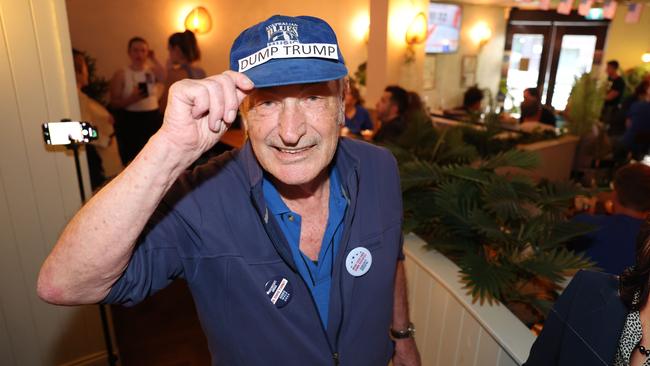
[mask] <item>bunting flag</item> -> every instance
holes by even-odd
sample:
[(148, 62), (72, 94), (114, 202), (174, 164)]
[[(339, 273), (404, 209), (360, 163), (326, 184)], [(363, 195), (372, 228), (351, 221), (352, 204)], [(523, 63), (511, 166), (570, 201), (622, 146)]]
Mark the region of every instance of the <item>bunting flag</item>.
[(557, 13), (568, 15), (571, 11), (573, 3), (573, 0), (560, 0), (560, 1), (557, 6)]
[(588, 14), (593, 4), (594, 0), (579, 0), (578, 14), (585, 16)]
[(643, 6), (643, 4), (639, 3), (629, 3), (625, 20), (626, 23), (637, 23), (639, 22)]
[(539, 4), (538, 6), (540, 10), (549, 10), (550, 6), (550, 0), (539, 0)]
[(617, 1), (615, 0), (605, 0), (603, 6), (603, 15), (605, 19), (612, 19), (615, 17), (617, 6)]

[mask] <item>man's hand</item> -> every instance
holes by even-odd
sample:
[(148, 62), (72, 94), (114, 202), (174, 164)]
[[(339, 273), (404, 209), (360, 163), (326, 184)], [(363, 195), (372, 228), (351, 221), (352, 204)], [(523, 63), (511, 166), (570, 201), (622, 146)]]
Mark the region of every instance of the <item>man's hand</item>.
[(404, 339), (400, 339), (395, 341), (395, 350), (392, 361), (393, 366), (421, 366), (421, 361), (419, 353), (417, 349), (416, 344), (414, 338), (408, 338)]
[(254, 87), (252, 82), (244, 74), (231, 71), (226, 72), (200, 80), (192, 80), (186, 79), (175, 83), (171, 86), (163, 124), (158, 133), (181, 153), (188, 165), (216, 143), (235, 119), (239, 106), (245, 97)]

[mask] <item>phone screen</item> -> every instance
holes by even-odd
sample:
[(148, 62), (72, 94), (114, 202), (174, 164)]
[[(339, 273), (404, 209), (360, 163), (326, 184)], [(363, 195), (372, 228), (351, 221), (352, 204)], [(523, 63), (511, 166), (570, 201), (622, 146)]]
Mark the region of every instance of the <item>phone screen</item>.
[(148, 91), (148, 86), (146, 82), (139, 82), (138, 85), (138, 87), (142, 96), (147, 97), (149, 96)]
[(73, 121), (71, 122), (52, 122), (44, 123), (42, 127), (43, 129), (43, 134), (45, 142), (50, 145), (67, 145), (71, 143), (71, 139), (77, 142), (81, 142), (86, 143), (93, 139), (97, 138), (96, 130), (89, 124), (85, 122)]

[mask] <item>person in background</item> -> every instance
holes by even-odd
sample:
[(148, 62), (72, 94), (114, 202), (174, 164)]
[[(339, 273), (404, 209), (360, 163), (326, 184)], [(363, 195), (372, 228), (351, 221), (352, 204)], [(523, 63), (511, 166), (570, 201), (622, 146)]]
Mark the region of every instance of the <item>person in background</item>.
[(636, 87), (632, 94), (625, 97), (622, 102), (621, 106), (616, 115), (615, 122), (610, 125), (609, 132), (610, 136), (617, 136), (620, 138), (624, 134), (628, 127), (627, 125), (628, 115), (633, 105), (634, 105), (638, 102), (647, 102), (650, 98), (649, 87), (650, 89), (650, 80), (644, 78)]
[(92, 190), (96, 189), (102, 185), (106, 179), (116, 175), (123, 169), (118, 153), (114, 137), (114, 120), (112, 116), (105, 107), (85, 94), (81, 89), (89, 84), (89, 78), (88, 67), (83, 52), (73, 49), (73, 60), (80, 108), (81, 120), (91, 123), (98, 130), (98, 138), (90, 143), (86, 145), (86, 149)]
[(165, 70), (155, 57), (154, 53), (150, 50), (147, 42), (142, 37), (134, 37), (129, 40), (127, 49), (130, 62), (128, 66), (117, 71), (113, 76), (110, 82), (110, 106), (115, 112), (116, 119), (115, 131), (122, 163), (126, 166), (138, 153), (143, 147), (151, 136), (160, 128), (162, 121), (159, 105), (162, 84), (165, 80)]
[(408, 92), (404, 89), (396, 85), (392, 85), (386, 87), (380, 99), (376, 105), (376, 110), (377, 118), (382, 124), (377, 132), (373, 137), (373, 141), (379, 143), (396, 143), (399, 138), (407, 128), (407, 120), (403, 117), (409, 105), (409, 99)]
[(625, 271), (620, 277), (607, 273), (588, 271), (579, 271), (556, 301), (545, 322), (544, 327), (532, 346), (525, 366), (564, 366), (587, 365), (639, 366), (648, 364), (650, 355), (650, 341), (647, 336), (650, 332), (650, 307), (648, 307), (648, 297), (650, 293), (650, 225), (646, 222), (642, 227), (637, 238), (634, 253), (636, 264)]
[(533, 99), (526, 99), (522, 102), (521, 107), (521, 116), (520, 120), (522, 123), (529, 122), (541, 122), (540, 120), (542, 113), (542, 109), (541, 104), (537, 101)]
[[(333, 29), (323, 20), (309, 16), (295, 17), (276, 15), (243, 31), (235, 40), (230, 51), (230, 70), (201, 80), (181, 80), (172, 86), (163, 126), (122, 173), (91, 198), (69, 223), (41, 268), (37, 288), (39, 296), (50, 303), (74, 305), (100, 302), (133, 305), (180, 278), (187, 280), (213, 357), (213, 365), (317, 365), (372, 366), (378, 365), (421, 366), (409, 316), (403, 250), (402, 203), (397, 162), (387, 149), (338, 135), (344, 122), (344, 100), (348, 72)], [(189, 172), (186, 168), (225, 134), (240, 108), (249, 138), (241, 149), (226, 153)], [(289, 40), (295, 45), (261, 63), (258, 55)]]
[(466, 119), (471, 116), (476, 116), (480, 115), (481, 111), (481, 107), (482, 101), (484, 97), (484, 92), (477, 86), (472, 86), (466, 90), (463, 96), (463, 104), (452, 109), (444, 110), (444, 115), (453, 118)]
[(613, 184), (614, 188), (612, 201), (613, 205), (613, 215), (602, 215), (580, 214), (572, 220), (597, 226), (597, 230), (583, 236), (572, 243), (570, 247), (576, 251), (584, 251), (603, 271), (617, 275), (623, 274), (624, 269), (634, 264), (634, 247), (635, 239), (642, 224), (650, 212), (650, 167), (639, 163), (624, 165), (616, 172)]
[(638, 101), (631, 106), (627, 114), (627, 119), (626, 123), (627, 127), (621, 141), (623, 146), (627, 152), (631, 153), (633, 158), (641, 159), (650, 152), (650, 94), (646, 93), (646, 99)]
[(524, 100), (523, 100), (521, 108), (522, 110), (522, 115), (519, 122), (524, 122), (524, 103), (528, 103), (529, 106), (536, 102), (540, 107), (540, 114), (536, 121), (548, 125), (555, 127), (556, 119), (555, 115), (552, 109), (546, 106), (541, 104), (541, 99), (537, 88), (528, 88), (524, 90), (523, 95)]
[(169, 88), (174, 82), (184, 79), (201, 79), (206, 77), (206, 73), (202, 68), (197, 65), (201, 55), (197, 40), (193, 32), (189, 30), (182, 32), (177, 32), (171, 35), (168, 40), (168, 44), (169, 58), (167, 63), (166, 86), (165, 90), (162, 95), (160, 105), (163, 113), (166, 107)]
[(618, 72), (619, 68), (619, 63), (615, 60), (607, 61), (606, 72), (610, 84), (605, 96), (605, 100), (601, 116), (602, 121), (608, 126), (608, 133), (619, 131), (622, 127), (616, 125), (615, 118), (620, 108), (620, 104), (622, 100), (625, 89), (625, 82)]
[(360, 135), (362, 130), (373, 130), (373, 123), (367, 110), (363, 106), (363, 100), (360, 95), (358, 88), (352, 83), (351, 83), (345, 95), (345, 127), (347, 127), (349, 133)]

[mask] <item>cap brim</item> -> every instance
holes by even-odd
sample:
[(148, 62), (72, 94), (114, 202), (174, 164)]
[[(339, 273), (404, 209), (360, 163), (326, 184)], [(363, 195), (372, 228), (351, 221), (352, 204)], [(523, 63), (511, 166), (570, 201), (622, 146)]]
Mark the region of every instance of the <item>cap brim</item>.
[(337, 61), (331, 60), (312, 58), (297, 58), (295, 59), (275, 59), (255, 67), (244, 72), (253, 82), (256, 88), (268, 87), (285, 85), (311, 83), (321, 82), (339, 79), (347, 76), (348, 71), (345, 65)]

